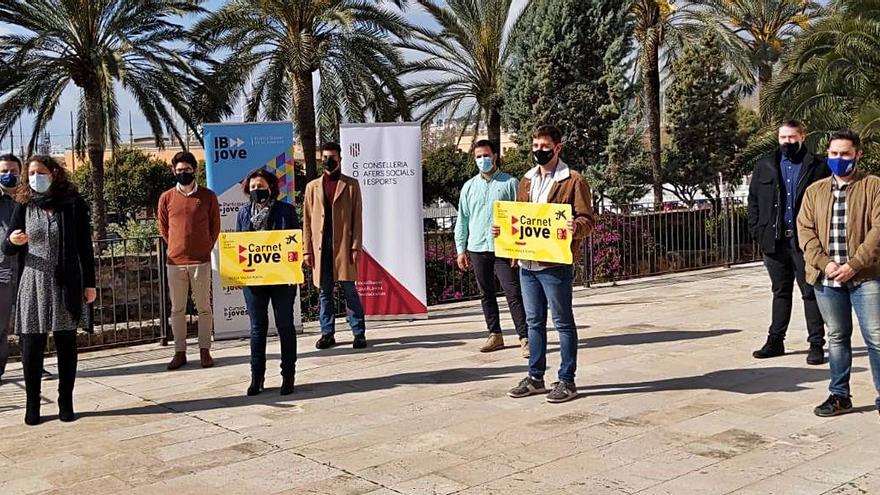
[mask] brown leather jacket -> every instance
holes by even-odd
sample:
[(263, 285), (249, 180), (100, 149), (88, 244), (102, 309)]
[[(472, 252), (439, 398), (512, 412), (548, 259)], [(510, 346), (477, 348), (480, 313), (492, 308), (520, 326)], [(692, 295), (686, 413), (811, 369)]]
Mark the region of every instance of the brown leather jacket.
[[(847, 210), (847, 251), (850, 267), (856, 272), (853, 281), (868, 280), (880, 278), (880, 178), (857, 171), (858, 175), (847, 188), (846, 198)], [(833, 201), (832, 176), (814, 183), (806, 191), (797, 221), (800, 246), (804, 253), (807, 283), (814, 285), (831, 261), (828, 251)]]
[[(595, 218), (593, 212), (591, 190), (585, 178), (577, 172), (569, 168), (561, 159), (554, 175), (554, 183), (551, 187), (548, 197), (548, 203), (565, 204), (571, 205), (576, 227), (571, 246), (574, 262), (579, 261), (582, 256), (582, 247), (584, 240), (588, 238), (595, 223)], [(520, 182), (516, 201), (525, 202), (530, 202), (530, 195), (532, 179), (539, 171), (539, 167), (535, 167), (525, 174), (524, 178)]]

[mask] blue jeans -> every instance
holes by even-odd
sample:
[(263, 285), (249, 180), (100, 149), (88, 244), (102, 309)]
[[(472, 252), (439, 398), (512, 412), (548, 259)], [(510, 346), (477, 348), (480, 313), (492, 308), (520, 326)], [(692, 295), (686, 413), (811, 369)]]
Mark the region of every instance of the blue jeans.
[[(355, 286), (355, 283), (350, 281), (339, 281), (342, 290), (347, 310), (347, 319), (352, 331), (355, 336), (361, 336), (365, 335), (365, 320), (364, 311)], [(334, 284), (330, 283), (321, 285), (319, 298), (320, 306), (319, 317), (322, 335), (333, 335), (335, 332), (335, 314), (336, 300), (334, 294)]]
[(577, 330), (572, 307), (572, 292), (573, 266), (565, 265), (534, 272), (520, 268), (520, 278), (528, 330), (530, 359), (529, 360), (529, 374), (533, 379), (542, 380), (547, 366), (546, 360), (547, 348), (547, 316), (548, 304), (552, 315), (554, 324), (559, 336), (561, 361), (558, 377), (560, 381), (573, 383), (575, 378), (578, 344)]
[(266, 367), (266, 345), (268, 329), (268, 306), (271, 301), (281, 347), (281, 376), (292, 376), (295, 372), (297, 345), (294, 324), (294, 306), (297, 287), (292, 285), (273, 285), (244, 287), (243, 292), (250, 319), (251, 329), (251, 372), (256, 375), (264, 375)]
[[(817, 283), (814, 288), (821, 313), (828, 327), (827, 336), (829, 343), (829, 358), (831, 377), (829, 389), (832, 394), (849, 398), (850, 390), (849, 382), (851, 373), (852, 357), (851, 337), (853, 330), (852, 313), (854, 309), (867, 348), (875, 389), (880, 395), (880, 279), (862, 282), (857, 288), (832, 288)], [(880, 407), (880, 396), (875, 401)]]

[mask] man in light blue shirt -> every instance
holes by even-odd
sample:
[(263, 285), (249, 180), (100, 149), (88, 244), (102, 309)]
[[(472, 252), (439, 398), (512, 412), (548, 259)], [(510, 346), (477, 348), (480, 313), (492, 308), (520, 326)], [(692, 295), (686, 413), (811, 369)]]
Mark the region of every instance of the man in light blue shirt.
[(515, 201), (518, 188), (518, 180), (510, 175), (499, 170), (497, 144), (488, 140), (480, 140), (475, 144), (474, 155), (479, 173), (468, 181), (461, 189), (455, 233), (458, 266), (463, 272), (473, 267), (481, 295), (481, 302), (489, 333), (488, 340), (479, 351), (490, 352), (504, 348), (497, 297), (496, 275), (505, 295), (518, 336), (523, 357), (529, 358), (528, 331), (519, 280), (518, 270), (510, 259), (496, 258), (494, 251), (494, 238), (491, 231), (493, 220), (493, 206), (495, 201)]

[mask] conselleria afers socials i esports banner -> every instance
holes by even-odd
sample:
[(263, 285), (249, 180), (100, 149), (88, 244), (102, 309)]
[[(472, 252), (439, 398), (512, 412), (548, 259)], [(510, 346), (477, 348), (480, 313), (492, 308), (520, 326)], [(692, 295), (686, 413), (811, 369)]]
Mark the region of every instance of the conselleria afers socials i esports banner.
[(421, 151), (421, 126), (417, 123), (396, 123), (392, 124), (354, 124), (341, 126), (342, 172), (358, 180), (362, 191), (363, 209), (363, 252), (359, 261), (359, 280), (357, 286), (367, 315), (380, 318), (425, 318), (427, 314)]
[[(293, 204), (295, 195), (294, 170), (293, 125), (289, 122), (273, 122), (269, 123), (238, 123), (204, 124), (204, 137), (206, 156), (206, 167), (208, 186), (218, 195), (221, 217), (221, 230), (227, 232), (235, 231), (238, 209), (250, 201), (242, 192), (241, 183), (250, 171), (261, 167), (275, 174), (279, 179), (280, 194), (278, 199)], [(236, 338), (249, 335), (250, 323), (241, 287), (223, 287), (219, 271), (219, 253), (215, 247), (212, 263), (213, 269), (213, 298), (215, 338)], [(295, 307), (296, 328), (302, 328), (299, 295)], [(275, 325), (270, 311), (270, 330), (274, 331)]]

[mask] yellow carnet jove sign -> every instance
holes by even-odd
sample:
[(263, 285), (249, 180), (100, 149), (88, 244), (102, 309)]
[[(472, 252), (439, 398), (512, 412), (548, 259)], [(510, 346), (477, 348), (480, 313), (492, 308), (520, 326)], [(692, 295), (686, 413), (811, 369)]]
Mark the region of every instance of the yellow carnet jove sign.
[(556, 204), (497, 201), (494, 204), (494, 223), (500, 227), (500, 235), (495, 240), (495, 253), (497, 257), (567, 264), (573, 264), (571, 248), (571, 234), (567, 228), (567, 221), (573, 218), (571, 206), (567, 204)]
[(223, 287), (292, 284), (303, 284), (304, 278), (302, 271), (302, 230), (277, 230), (271, 231), (221, 233), (219, 240), (219, 270)]

